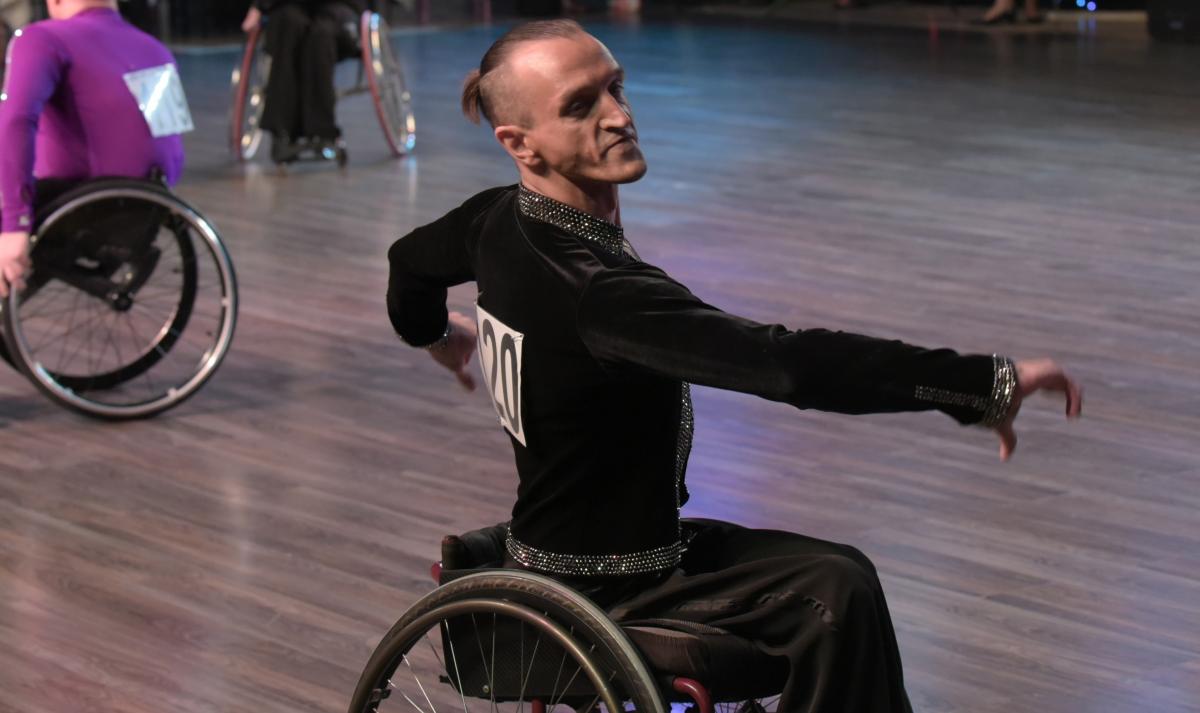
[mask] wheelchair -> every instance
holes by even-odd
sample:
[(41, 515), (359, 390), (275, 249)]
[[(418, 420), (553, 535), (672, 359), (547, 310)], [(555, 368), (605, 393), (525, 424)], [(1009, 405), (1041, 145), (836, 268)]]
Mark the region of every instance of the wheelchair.
[[(353, 86), (338, 91), (339, 100), (359, 94), (370, 94), (386, 142), (394, 157), (404, 156), (414, 148), (416, 136), (411, 94), (406, 85), (402, 66), (391, 43), (388, 25), (379, 13), (369, 10), (361, 14), (358, 26), (358, 58), (357, 78)], [(257, 153), (264, 138), (260, 123), (265, 106), (266, 92), (272, 60), (261, 25), (249, 33), (240, 63), (233, 69), (231, 81), (233, 96), (230, 130), (230, 150), (238, 162), (250, 161)], [(335, 156), (321, 156), (327, 159), (336, 159), (341, 166), (346, 162), (345, 152), (341, 151)]]
[(523, 570), (502, 568), (506, 523), (442, 540), (442, 561), (431, 568), (440, 586), (422, 598), (397, 621), (371, 655), (352, 696), (349, 713), (378, 713), (381, 709), (430, 711), (469, 710), (472, 701), (488, 710), (523, 710), (527, 701), (533, 713), (565, 706), (580, 712), (596, 710), (664, 713), (675, 704), (694, 705), (699, 712), (728, 711), (747, 713), (774, 710), (788, 673), (788, 660), (763, 653), (750, 642), (715, 627), (684, 621), (653, 619), (617, 624), (586, 596), (553, 579)]
[(232, 262), (215, 228), (197, 211), (155, 180), (101, 178), (77, 184), (37, 209), (31, 247), (32, 266), (22, 291), (12, 290), (2, 305), (3, 333), (0, 356), (25, 375), (52, 401), (82, 414), (112, 421), (150, 417), (185, 401), (210, 379), (228, 351), (235, 330), (238, 291)]

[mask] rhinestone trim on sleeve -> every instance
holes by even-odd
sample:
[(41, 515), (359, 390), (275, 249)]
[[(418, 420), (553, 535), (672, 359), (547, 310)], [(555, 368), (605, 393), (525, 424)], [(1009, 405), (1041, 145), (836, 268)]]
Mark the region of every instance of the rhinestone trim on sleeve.
[(1016, 392), (1017, 382), (1015, 364), (1011, 359), (997, 355), (993, 355), (995, 368), (995, 373), (993, 389), (988, 407), (985, 411), (980, 423), (988, 427), (995, 427), (1004, 422), (1010, 412)]
[(967, 407), (983, 413), (979, 424), (988, 427), (995, 427), (1002, 423), (1011, 409), (1017, 386), (1015, 364), (1011, 359), (993, 354), (994, 372), (993, 389), (988, 397), (951, 391), (934, 387), (920, 386), (915, 387), (915, 397), (920, 400), (936, 403)]

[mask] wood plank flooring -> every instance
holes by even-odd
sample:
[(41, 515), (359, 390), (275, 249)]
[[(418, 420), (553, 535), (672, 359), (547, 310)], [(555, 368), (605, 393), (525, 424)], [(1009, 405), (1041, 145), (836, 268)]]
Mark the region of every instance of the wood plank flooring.
[[(1106, 44), (1094, 38), (941, 35), (863, 30), (637, 23), (593, 26), (624, 64), (651, 170), (646, 179), (623, 190), (623, 217), (639, 251), (716, 305), (760, 320), (852, 330), (965, 350), (1059, 358), (1085, 383), (1085, 419), (1068, 425), (1050, 400), (1028, 404), (1019, 424), (1020, 445), (1012, 462), (1001, 464), (993, 436), (933, 415), (850, 417), (798, 411), (742, 396), (699, 389), (690, 514), (795, 530), (858, 545), (877, 561), (888, 591), (915, 706), (926, 713), (1200, 712), (1200, 220), (1198, 47)], [(394, 619), (431, 586), (426, 573), (441, 536), (505, 518), (516, 482), (510, 452), (484, 397), (462, 393), (427, 357), (393, 338), (384, 313), (385, 249), (396, 237), (514, 174), (489, 134), (456, 116), (458, 84), (501, 27), (397, 33), (396, 40), (416, 95), (419, 137), (415, 155), (391, 161), (367, 99), (349, 99), (341, 108), (351, 167), (301, 166), (281, 175), (267, 165), (232, 166), (223, 143), (233, 49), (179, 55), (197, 124), (180, 193), (213, 220), (230, 246), (241, 282), (242, 311), (233, 349), (214, 381), (185, 406), (149, 422), (113, 426), (84, 420), (52, 406), (13, 372), (0, 373), (0, 708), (5, 713), (116, 712), (259, 713), (343, 710), (367, 654)], [(473, 294), (454, 289), (452, 304), (465, 309)]]

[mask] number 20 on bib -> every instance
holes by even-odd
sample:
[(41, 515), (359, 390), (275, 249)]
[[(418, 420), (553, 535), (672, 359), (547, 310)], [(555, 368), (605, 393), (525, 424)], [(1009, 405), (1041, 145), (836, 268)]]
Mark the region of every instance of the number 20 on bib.
[(523, 405), (521, 401), (522, 347), (524, 335), (509, 327), (477, 305), (478, 345), (483, 373), (493, 404), (503, 426), (522, 446), (527, 445), (523, 424)]

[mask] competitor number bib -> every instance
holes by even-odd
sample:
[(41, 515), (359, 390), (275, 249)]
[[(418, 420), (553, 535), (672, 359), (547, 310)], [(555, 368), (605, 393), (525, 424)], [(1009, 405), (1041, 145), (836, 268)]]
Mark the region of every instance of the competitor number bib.
[(161, 66), (135, 71), (123, 75), (126, 84), (136, 101), (154, 138), (176, 135), (192, 131), (194, 126), (185, 94), (175, 64), (166, 64)]
[(524, 335), (509, 327), (477, 304), (478, 345), (483, 373), (493, 404), (503, 426), (521, 445), (527, 446), (524, 429), (521, 397), (522, 355), (522, 346)]

